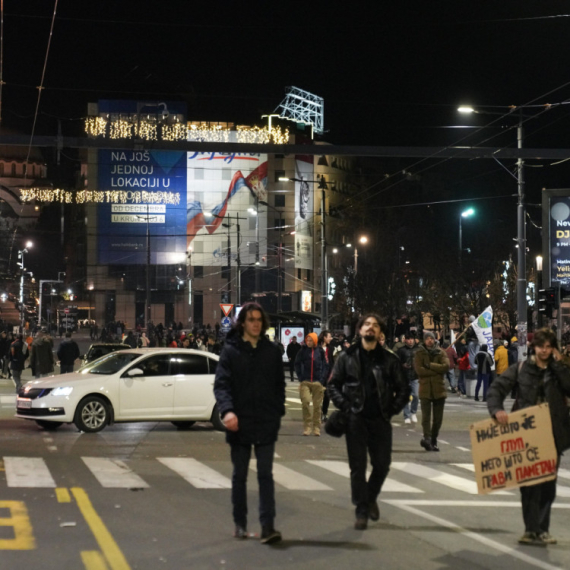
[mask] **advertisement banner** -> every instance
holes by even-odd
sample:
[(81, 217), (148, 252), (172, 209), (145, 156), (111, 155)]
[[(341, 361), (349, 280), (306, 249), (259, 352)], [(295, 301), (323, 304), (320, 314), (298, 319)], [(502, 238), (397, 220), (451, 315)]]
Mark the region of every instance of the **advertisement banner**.
[(502, 425), (492, 418), (471, 425), (470, 432), (473, 459), (478, 490), (478, 494), (486, 494), (496, 490), (533, 485), (555, 479), (557, 470), (557, 452), (554, 441), (548, 404), (542, 404), (508, 414), (508, 424)]
[[(484, 344), (487, 345), (488, 352), (494, 360), (493, 331), (492, 327), (493, 313), (492, 307), (488, 306), (483, 312), (472, 324), (473, 329), (477, 336), (478, 341), (480, 345)], [(495, 365), (493, 362), (492, 370), (495, 370)]]
[(313, 157), (309, 156), (296, 156), (295, 169), (295, 268), (313, 270), (314, 231), (314, 183), (312, 183), (314, 175)]
[(301, 290), (301, 311), (306, 312), (311, 312), (312, 308), (312, 292), (307, 290), (303, 290), (302, 292)]
[(550, 283), (558, 282), (565, 288), (570, 286), (570, 196), (553, 196), (550, 198), (549, 211), (549, 225), (550, 229), (549, 233), (550, 249)]
[(190, 261), (193, 266), (228, 266), (228, 256), (232, 266), (236, 264), (238, 248), (238, 224), (240, 261), (242, 265), (254, 265), (258, 257), (261, 266), (266, 265), (267, 241), (267, 209), (262, 206), (258, 208), (258, 200), (267, 201), (267, 155), (258, 154), (220, 153), (213, 152), (205, 153), (194, 152), (187, 155), (186, 246), (191, 253)]
[(147, 263), (147, 230), (150, 236), (150, 250), (151, 264), (170, 264), (185, 263), (186, 255), (186, 153), (173, 151), (98, 150), (99, 162), (98, 168), (99, 190), (106, 201), (98, 205), (98, 260), (100, 264), (118, 264), (122, 265), (143, 264)]

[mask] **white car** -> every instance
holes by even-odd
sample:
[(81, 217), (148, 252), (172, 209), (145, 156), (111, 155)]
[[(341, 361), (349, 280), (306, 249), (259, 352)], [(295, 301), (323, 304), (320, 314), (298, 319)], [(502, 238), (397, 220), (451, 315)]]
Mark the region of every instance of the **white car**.
[(16, 402), (17, 417), (32, 420), (45, 429), (56, 429), (64, 423), (74, 423), (82, 432), (97, 432), (113, 422), (156, 421), (169, 421), (178, 427), (189, 427), (197, 421), (211, 422), (218, 431), (224, 429), (215, 401), (213, 390), (215, 371), (219, 357), (213, 354), (197, 350), (166, 348), (143, 348), (117, 351), (106, 355), (81, 368), (76, 372), (29, 381), (20, 389)]

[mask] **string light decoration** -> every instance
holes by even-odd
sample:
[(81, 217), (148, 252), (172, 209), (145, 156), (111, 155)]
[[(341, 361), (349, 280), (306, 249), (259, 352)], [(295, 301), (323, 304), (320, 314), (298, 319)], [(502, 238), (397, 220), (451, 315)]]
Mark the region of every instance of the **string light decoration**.
[(94, 191), (86, 190), (74, 192), (58, 189), (22, 188), (20, 190), (22, 202), (29, 202), (34, 201), (46, 203), (58, 202), (69, 204), (75, 203), (79, 204), (96, 203), (137, 204), (159, 204), (180, 205), (180, 193), (174, 192), (168, 192), (126, 191), (106, 190)]
[(256, 144), (286, 144), (289, 139), (289, 129), (282, 130), (280, 126), (274, 126), (270, 129), (263, 127), (238, 125), (235, 130), (219, 125), (211, 125), (207, 123), (184, 125), (178, 122), (171, 124), (159, 124), (156, 118), (139, 119), (135, 114), (126, 118), (88, 117), (85, 122), (85, 132), (92, 137), (107, 137), (111, 139), (127, 139), (138, 138), (144, 140), (149, 140), (209, 142), (232, 142)]

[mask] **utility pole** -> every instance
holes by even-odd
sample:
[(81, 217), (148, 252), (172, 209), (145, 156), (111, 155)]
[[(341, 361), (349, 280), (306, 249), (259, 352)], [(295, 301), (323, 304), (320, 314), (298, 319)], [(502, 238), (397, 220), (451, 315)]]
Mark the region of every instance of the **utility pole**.
[[(518, 245), (517, 282), (517, 337), (519, 341), (519, 360), (524, 360), (527, 348), (527, 307), (526, 290), (527, 286), (526, 273), (526, 232), (524, 194), (524, 166), (523, 159), (519, 157), (517, 161), (517, 179), (518, 195), (517, 218), (517, 241)], [(523, 116), (521, 110), (517, 130), (517, 149), (523, 149)]]
[(321, 176), (319, 182), (319, 187), (322, 191), (321, 196), (321, 330), (328, 329), (328, 273), (327, 254), (326, 231), (326, 194), (327, 184), (324, 176)]
[(228, 271), (228, 291), (227, 302), (231, 304), (231, 295), (232, 297), (231, 291), (232, 287), (231, 286), (232, 279), (231, 274), (231, 247), (230, 228), (228, 224), (227, 243), (227, 249)]

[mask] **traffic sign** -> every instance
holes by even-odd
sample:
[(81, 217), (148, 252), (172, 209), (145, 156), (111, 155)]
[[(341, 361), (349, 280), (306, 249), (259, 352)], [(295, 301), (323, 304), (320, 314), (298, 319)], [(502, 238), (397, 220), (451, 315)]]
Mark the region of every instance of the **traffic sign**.
[(222, 303), (221, 305), (220, 303), (220, 308), (221, 308), (225, 316), (228, 317), (229, 314), (232, 310), (234, 306), (233, 304), (225, 303), (227, 304)]
[(221, 327), (223, 332), (227, 332), (230, 330), (231, 326), (231, 318), (227, 316), (226, 316), (221, 319)]

